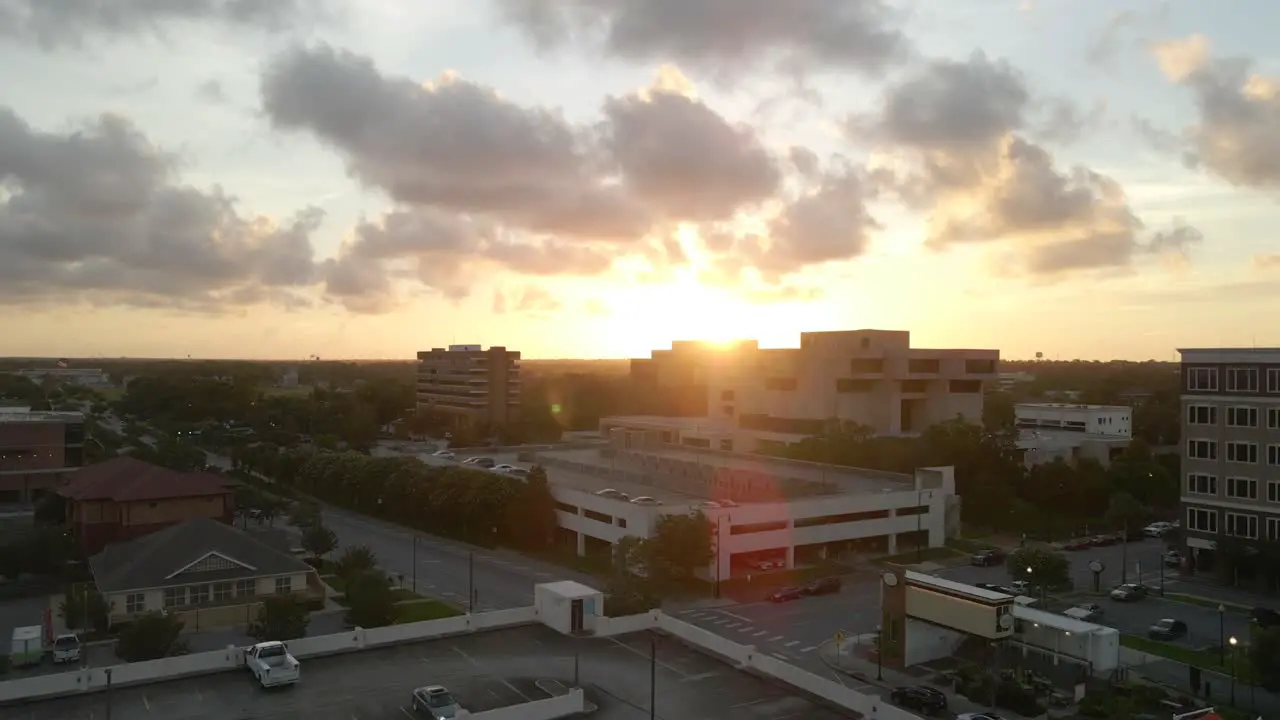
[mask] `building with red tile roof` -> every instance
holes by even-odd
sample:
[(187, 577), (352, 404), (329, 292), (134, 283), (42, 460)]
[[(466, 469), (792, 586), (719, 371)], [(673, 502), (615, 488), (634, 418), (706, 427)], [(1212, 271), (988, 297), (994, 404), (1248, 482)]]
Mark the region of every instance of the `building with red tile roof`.
[(67, 516), (82, 551), (87, 555), (95, 554), (110, 543), (127, 541), (196, 518), (209, 518), (230, 524), (234, 517), (234, 484), (214, 474), (175, 471), (126, 456), (111, 459), (76, 471), (57, 492), (68, 501)]

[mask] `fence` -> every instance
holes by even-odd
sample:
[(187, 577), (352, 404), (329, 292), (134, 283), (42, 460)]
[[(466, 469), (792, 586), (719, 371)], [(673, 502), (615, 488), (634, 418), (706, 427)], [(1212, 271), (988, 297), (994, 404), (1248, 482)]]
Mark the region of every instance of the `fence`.
[[(0, 682), (0, 704), (41, 699), (77, 693), (106, 690), (109, 676), (111, 686), (116, 687), (165, 681), (190, 676), (220, 672), (240, 667), (243, 662), (242, 652), (236, 646), (220, 650), (98, 668), (86, 668), (60, 673)], [(288, 642), (289, 650), (296, 658), (304, 659), (443, 637), (477, 631), (522, 625), (537, 622), (537, 610), (533, 607), (528, 607), (369, 629), (357, 628), (341, 633), (296, 639)]]

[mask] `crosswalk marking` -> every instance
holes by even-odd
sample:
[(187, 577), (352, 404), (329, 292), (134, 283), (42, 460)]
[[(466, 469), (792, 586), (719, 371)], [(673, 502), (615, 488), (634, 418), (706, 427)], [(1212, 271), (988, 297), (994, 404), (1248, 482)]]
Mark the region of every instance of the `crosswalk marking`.
[(785, 644), (785, 647), (791, 647), (799, 644), (799, 641), (790, 641)]
[(754, 634), (755, 637), (759, 637), (768, 633), (768, 631), (766, 630), (762, 630), (755, 633)]
[(807, 653), (811, 652), (816, 649), (817, 649), (817, 646), (808, 646), (810, 647), (803, 648), (800, 652)]
[(784, 639), (784, 635), (777, 635), (771, 638), (770, 637), (770, 642), (776, 642), (776, 641)]
[(749, 625), (737, 628), (738, 632), (752, 632), (756, 629), (752, 626)]

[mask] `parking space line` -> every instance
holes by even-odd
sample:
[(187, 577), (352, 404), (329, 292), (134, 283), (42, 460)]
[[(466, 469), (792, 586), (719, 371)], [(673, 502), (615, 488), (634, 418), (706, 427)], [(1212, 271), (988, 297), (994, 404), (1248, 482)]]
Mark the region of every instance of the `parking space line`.
[(141, 696), (144, 706), (149, 713), (151, 708), (147, 697), (145, 693), (141, 693)]
[(739, 615), (726, 611), (721, 611), (726, 615), (744, 622), (750, 623), (752, 620), (746, 617)]
[(808, 646), (810, 647), (803, 648), (800, 652), (807, 653), (811, 652), (816, 649), (817, 649), (818, 646)]
[(737, 628), (738, 632), (752, 632), (756, 629), (753, 626), (748, 625)]
[(398, 707), (404, 715), (412, 720), (417, 720), (411, 712), (407, 709), (402, 706)]
[[(623, 648), (647, 660), (650, 660), (650, 654), (620, 641), (615, 638), (609, 638), (613, 643), (619, 647)], [(687, 673), (659, 659), (655, 659), (656, 664), (683, 678), (690, 677)]]
[(478, 667), (479, 663), (472, 657), (461, 648), (456, 645), (452, 646), (453, 650), (466, 660), (473, 665)]
[(526, 702), (531, 702), (531, 699), (512, 684), (504, 678), (500, 678), (500, 682), (506, 686), (509, 689), (521, 697)]
[(785, 661), (790, 659), (788, 656), (780, 652), (775, 652), (770, 654), (774, 655), (773, 656)]
[(776, 642), (776, 641), (784, 639), (784, 636), (780, 635), (776, 635), (776, 636), (770, 638), (769, 641), (772, 642)]
[(760, 636), (768, 634), (768, 630), (761, 630), (753, 634), (756, 637), (760, 637)]
[(799, 644), (799, 641), (790, 641), (785, 644), (785, 647), (791, 647)]

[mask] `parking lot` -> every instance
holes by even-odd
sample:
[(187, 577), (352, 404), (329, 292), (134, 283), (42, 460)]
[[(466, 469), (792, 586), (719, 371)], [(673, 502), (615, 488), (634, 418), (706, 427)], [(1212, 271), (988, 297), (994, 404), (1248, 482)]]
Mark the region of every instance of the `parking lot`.
[[(644, 633), (613, 639), (569, 639), (539, 625), (515, 629), (303, 661), (302, 681), (295, 687), (263, 690), (245, 673), (232, 672), (3, 708), (0, 716), (6, 720), (102, 720), (108, 716), (113, 720), (235, 720), (299, 718), (322, 720), (376, 720), (409, 718), (410, 690), (424, 684), (446, 685), (466, 710), (478, 712), (549, 697), (539, 686), (551, 679), (572, 686), (576, 650), (581, 683), (597, 709), (596, 718), (635, 720), (649, 717), (650, 634)], [(659, 639), (657, 647), (657, 716), (663, 718), (750, 719), (836, 718), (841, 716), (669, 639)]]

